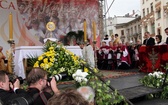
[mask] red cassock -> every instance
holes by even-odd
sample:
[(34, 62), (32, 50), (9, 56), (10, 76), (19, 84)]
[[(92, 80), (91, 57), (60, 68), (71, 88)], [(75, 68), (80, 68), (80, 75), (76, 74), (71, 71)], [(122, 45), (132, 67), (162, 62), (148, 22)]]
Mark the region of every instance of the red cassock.
[(121, 50), (123, 51), (123, 54), (121, 58), (121, 62), (124, 61), (122, 62), (127, 62), (130, 66), (131, 62), (130, 55), (126, 46), (122, 46)]
[(100, 48), (98, 52), (100, 59), (108, 59), (109, 47), (110, 46), (104, 46), (100, 47)]

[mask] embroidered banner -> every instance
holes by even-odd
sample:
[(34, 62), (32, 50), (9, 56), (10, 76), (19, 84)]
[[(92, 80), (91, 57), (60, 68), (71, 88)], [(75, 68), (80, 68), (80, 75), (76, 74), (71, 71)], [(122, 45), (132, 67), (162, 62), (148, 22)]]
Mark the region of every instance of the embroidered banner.
[[(31, 0), (1, 0), (0, 3), (0, 37), (0, 45), (3, 45), (5, 51), (9, 48), (9, 44), (7, 42), (9, 39), (9, 22), (8, 17), (10, 12), (12, 13), (13, 17), (13, 37), (17, 46), (34, 45), (42, 45), (43, 43), (43, 39), (52, 35), (52, 37), (56, 38), (61, 41), (66, 45), (76, 45), (76, 43), (82, 40), (83, 22), (85, 18), (87, 22), (87, 35), (89, 39), (92, 39), (93, 34), (92, 23), (94, 20), (96, 24), (96, 30), (97, 38), (100, 38), (99, 33), (100, 28), (99, 27), (99, 12), (98, 14), (99, 7), (98, 0)], [(46, 30), (46, 24), (50, 21), (51, 21), (55, 23), (56, 27), (56, 29), (51, 33)]]

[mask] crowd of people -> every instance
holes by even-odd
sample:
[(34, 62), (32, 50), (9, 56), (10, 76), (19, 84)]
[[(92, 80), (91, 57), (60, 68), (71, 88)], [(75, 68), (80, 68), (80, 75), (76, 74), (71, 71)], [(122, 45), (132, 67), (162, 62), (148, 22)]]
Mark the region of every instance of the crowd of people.
[[(33, 68), (28, 75), (26, 79), (26, 80), (28, 84), (28, 89), (26, 90), (21, 89), (20, 86), (20, 80), (16, 78), (16, 80), (12, 82), (11, 82), (9, 77), (9, 73), (6, 72), (1, 70), (0, 73), (0, 101), (2, 105), (10, 105), (15, 102), (20, 101), (19, 103), (21, 103), (18, 105), (23, 105), (23, 103), (25, 99), (29, 104), (30, 105), (94, 105), (95, 92), (94, 91), (91, 87), (87, 86), (79, 87), (78, 89), (72, 88), (62, 89), (58, 89), (57, 84), (57, 82), (54, 77), (49, 82), (47, 79), (47, 72), (44, 70), (40, 68)], [(22, 98), (23, 96), (24, 100), (19, 99), (17, 98)], [(24, 105), (27, 105), (26, 102)]]
[[(105, 70), (106, 69), (123, 69), (138, 68), (139, 60), (139, 50), (140, 46), (149, 46), (160, 45), (164, 45), (168, 44), (168, 36), (166, 42), (163, 42), (162, 39), (162, 35), (156, 35), (154, 40), (153, 36), (148, 32), (146, 32), (144, 33), (144, 37), (143, 44), (140, 39), (137, 39), (137, 42), (135, 43), (130, 42), (122, 43), (119, 37), (118, 38), (118, 34), (112, 35), (110, 38), (109, 35), (105, 35), (104, 39), (102, 41), (100, 49), (98, 49), (96, 55), (97, 53), (98, 64), (98, 68), (101, 69)], [(166, 28), (165, 31), (166, 35), (168, 35), (168, 28)]]
[[(9, 75), (10, 71), (7, 71), (7, 69), (4, 64), (4, 61), (6, 58), (2, 52), (3, 48), (4, 47), (0, 46), (0, 102), (7, 105), (10, 101), (19, 97), (31, 97), (33, 101), (33, 105), (56, 105), (54, 104), (63, 105), (94, 105), (95, 92), (94, 91), (91, 87), (87, 86), (81, 87), (77, 89), (68, 89), (62, 90), (57, 88), (57, 82), (54, 77), (49, 81), (47, 76), (47, 72), (44, 70), (40, 68), (34, 68), (31, 70), (26, 78), (26, 80), (28, 84), (28, 89), (26, 90), (20, 89), (20, 80), (16, 78), (14, 81), (10, 81)], [(130, 43), (128, 43), (122, 44), (118, 34), (116, 34), (111, 38), (110, 39), (108, 35), (105, 35), (105, 37), (102, 41), (101, 47), (98, 49), (94, 49), (97, 50), (98, 66), (99, 69), (108, 69), (107, 67), (111, 67), (110, 69), (125, 69), (134, 68), (138, 66), (139, 56), (138, 57), (140, 45), (141, 46), (148, 46), (159, 45), (168, 44), (168, 37), (164, 43), (162, 40), (162, 36), (160, 35), (156, 35), (154, 40), (148, 31), (143, 34), (145, 39), (144, 40), (142, 44), (140, 39), (138, 39), (136, 44)], [(93, 68), (95, 66), (94, 51), (93, 47), (89, 44), (89, 40), (87, 44), (81, 43), (79, 45), (83, 52), (84, 58)], [(14, 55), (14, 45), (11, 45), (11, 48), (7, 51), (8, 55)], [(168, 28), (166, 28), (165, 31), (166, 35), (168, 35)], [(92, 55), (90, 56), (87, 55)]]

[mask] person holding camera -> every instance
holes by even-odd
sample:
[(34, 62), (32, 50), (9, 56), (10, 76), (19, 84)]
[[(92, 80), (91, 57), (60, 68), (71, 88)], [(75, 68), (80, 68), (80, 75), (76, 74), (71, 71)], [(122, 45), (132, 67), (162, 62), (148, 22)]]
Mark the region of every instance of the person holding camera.
[(47, 86), (47, 82), (48, 84), (47, 77), (47, 72), (41, 68), (35, 67), (37, 68), (33, 68), (30, 72), (27, 77), (27, 81), (29, 86), (27, 93), (34, 98), (34, 105), (45, 105), (47, 104), (47, 100), (53, 96), (51, 94), (52, 92), (57, 95), (58, 93), (59, 95), (59, 90), (58, 90), (55, 78), (53, 77), (50, 82), (50, 87), (52, 91), (51, 93), (49, 92), (44, 91), (45, 88), (46, 90)]
[(18, 88), (20, 88), (20, 82), (17, 78), (16, 80), (13, 84), (9, 82), (9, 78), (6, 72), (4, 71), (0, 71), (0, 98), (3, 103), (3, 105), (6, 105), (6, 103), (9, 103), (7, 102), (17, 97), (21, 97), (23, 95), (27, 93), (23, 90)]

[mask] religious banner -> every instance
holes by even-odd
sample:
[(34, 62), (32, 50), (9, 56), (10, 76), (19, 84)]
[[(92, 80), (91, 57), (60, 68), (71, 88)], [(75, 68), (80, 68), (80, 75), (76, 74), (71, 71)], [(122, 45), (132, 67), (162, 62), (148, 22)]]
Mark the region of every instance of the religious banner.
[[(83, 40), (83, 24), (85, 19), (87, 23), (87, 38), (93, 40), (93, 33), (92, 22), (94, 21), (96, 25), (96, 32), (97, 38), (101, 38), (99, 36), (99, 15), (98, 11), (99, 9), (99, 4), (98, 0), (1, 0), (0, 3), (0, 15), (0, 45), (3, 45), (5, 51), (9, 48), (9, 44), (7, 42), (9, 39), (9, 33), (13, 33), (11, 37), (15, 40), (16, 46), (38, 46), (44, 44), (43, 40), (46, 38), (51, 37), (55, 38), (62, 42), (65, 45), (69, 45), (73, 46), (75, 45), (82, 40)], [(50, 32), (46, 28), (46, 26), (48, 22), (53, 22), (55, 25), (55, 30), (52, 31), (52, 36), (51, 36)], [(12, 20), (13, 27), (12, 32), (9, 32), (9, 22), (10, 22), (8, 18), (10, 13), (12, 13), (13, 21)]]
[(165, 71), (165, 70), (164, 66), (165, 68), (167, 61), (168, 63), (168, 46), (166, 45), (161, 45), (157, 46), (141, 46), (139, 50), (139, 67), (140, 71), (145, 72), (150, 72), (159, 71), (157, 70), (161, 71)]

